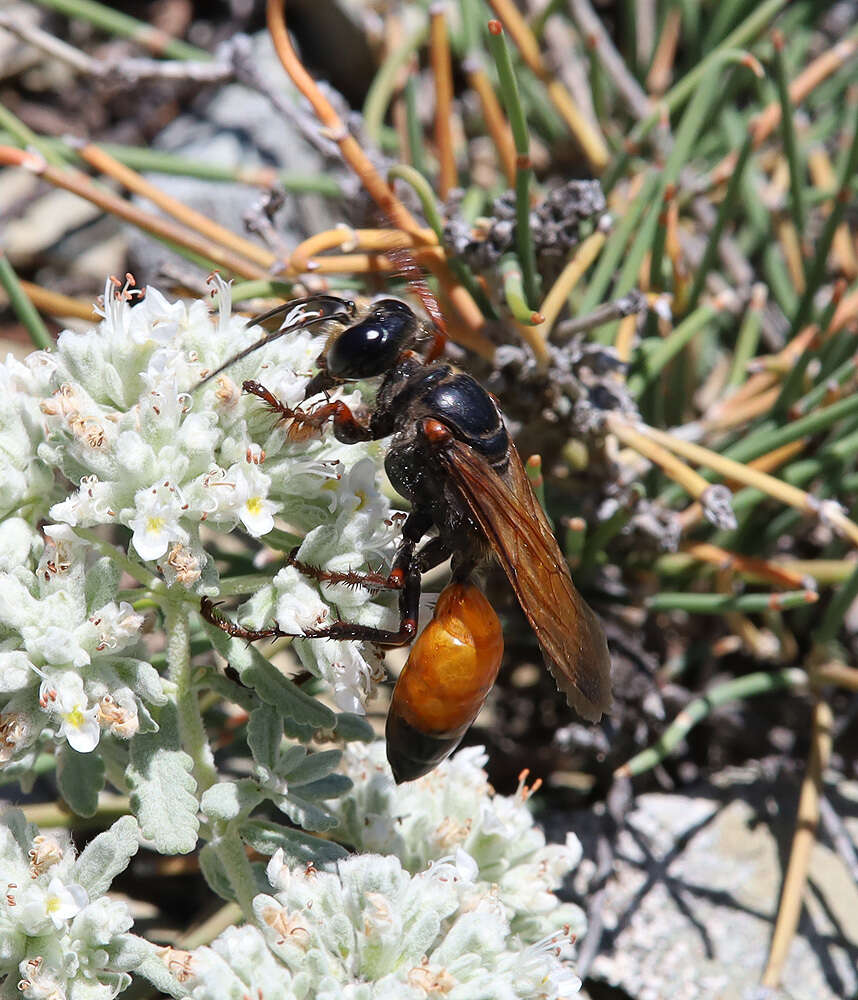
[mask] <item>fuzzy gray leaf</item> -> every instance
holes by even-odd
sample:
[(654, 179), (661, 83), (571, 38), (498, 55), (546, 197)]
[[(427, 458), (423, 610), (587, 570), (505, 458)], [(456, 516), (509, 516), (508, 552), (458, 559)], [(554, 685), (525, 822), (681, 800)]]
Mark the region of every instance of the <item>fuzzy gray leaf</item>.
[(247, 740), (255, 761), (273, 771), (277, 761), (279, 748), (283, 738), (283, 727), (281, 715), (271, 705), (263, 705), (251, 712), (247, 727)]
[(363, 716), (348, 712), (337, 714), (336, 719), (335, 734), (337, 738), (346, 742), (354, 741), (365, 742), (372, 742), (375, 738), (375, 734), (368, 720)]
[(83, 817), (92, 817), (96, 813), (99, 793), (104, 786), (105, 776), (105, 764), (98, 752), (79, 753), (67, 745), (60, 748), (57, 754), (57, 780), (62, 797), (74, 813)]
[(342, 752), (338, 750), (329, 750), (309, 754), (288, 772), (278, 765), (278, 773), (286, 778), (290, 788), (311, 783), (330, 774), (338, 767), (342, 758)]
[(312, 861), (318, 868), (348, 857), (348, 852), (338, 844), (272, 822), (259, 820), (248, 820), (241, 827), (240, 834), (245, 843), (264, 855), (273, 855), (278, 848), (282, 848), (289, 865), (306, 864)]
[(225, 781), (216, 783), (206, 790), (201, 799), (200, 805), (203, 813), (210, 819), (216, 821), (230, 821), (242, 815), (248, 815), (264, 797), (257, 784), (249, 778), (236, 781)]
[(114, 878), (125, 870), (130, 860), (137, 852), (139, 846), (138, 825), (133, 816), (124, 816), (119, 819), (107, 830), (97, 836), (88, 844), (75, 863), (74, 872), (75, 880), (85, 888), (91, 900), (104, 895), (109, 889)]
[(139, 822), (143, 836), (154, 843), (155, 849), (164, 854), (189, 853), (196, 845), (198, 827), (196, 789), (196, 782), (192, 774), (193, 760), (181, 749), (176, 708), (169, 702), (156, 714), (160, 730), (157, 734), (136, 734), (131, 743), (131, 762), (126, 773), (129, 785), (132, 790), (131, 803)]
[(208, 843), (202, 849), (199, 855), (200, 869), (210, 889), (223, 899), (233, 903), (235, 897), (226, 872), (213, 847)]

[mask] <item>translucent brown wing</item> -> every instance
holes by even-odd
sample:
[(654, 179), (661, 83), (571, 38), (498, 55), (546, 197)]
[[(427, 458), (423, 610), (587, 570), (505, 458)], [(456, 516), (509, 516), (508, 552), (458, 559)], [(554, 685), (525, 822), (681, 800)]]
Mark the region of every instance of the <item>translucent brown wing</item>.
[(532, 489), (516, 449), (511, 446), (508, 468), (501, 476), (484, 458), (463, 442), (453, 439), (440, 455), (506, 573), (539, 642), (549, 670), (571, 706), (584, 718), (597, 722), (611, 707), (610, 660), (602, 625), (575, 588), (566, 563), (544, 513)]

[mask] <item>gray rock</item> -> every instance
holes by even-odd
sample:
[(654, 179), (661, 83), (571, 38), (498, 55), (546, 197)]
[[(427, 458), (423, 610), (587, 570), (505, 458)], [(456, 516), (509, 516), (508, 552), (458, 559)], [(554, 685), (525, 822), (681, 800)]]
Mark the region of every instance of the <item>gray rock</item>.
[[(831, 1000), (852, 996), (858, 988), (858, 889), (846, 865), (822, 837), (813, 850), (809, 886), (798, 932), (791, 946), (779, 991), (760, 992), (759, 980), (765, 965), (793, 830), (798, 793), (797, 781), (773, 780), (752, 768), (729, 770), (685, 793), (650, 793), (638, 796), (619, 836), (613, 874), (606, 887), (602, 915), (605, 926), (600, 951), (589, 972), (596, 997), (608, 986), (635, 1000)], [(837, 802), (858, 802), (858, 785), (841, 780), (836, 787)], [(584, 858), (596, 856), (594, 829), (582, 831), (574, 820), (572, 826), (584, 840)], [(844, 821), (853, 843), (858, 835), (858, 818)], [(582, 862), (580, 878), (587, 876), (587, 864)]]

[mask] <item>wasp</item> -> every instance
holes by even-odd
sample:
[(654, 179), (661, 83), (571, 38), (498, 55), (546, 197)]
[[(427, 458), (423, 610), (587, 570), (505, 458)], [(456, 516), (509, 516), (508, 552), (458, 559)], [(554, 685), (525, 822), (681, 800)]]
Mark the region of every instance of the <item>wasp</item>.
[[(354, 303), (329, 295), (316, 295), (282, 306), (250, 322), (266, 321), (287, 313), (282, 326), (227, 364), (277, 335), (323, 322), (333, 330), (318, 361), (319, 371), (308, 383), (302, 406), (289, 408), (257, 381), (245, 381), (242, 386), (289, 422), (292, 435), (317, 433), (330, 421), (337, 440), (347, 443), (390, 438), (384, 465), (392, 486), (411, 505), (389, 573), (336, 573), (299, 563), (292, 552), (291, 565), (321, 581), (357, 583), (399, 591), (399, 628), (381, 629), (339, 620), (303, 634), (307, 637), (368, 641), (386, 648), (415, 643), (397, 682), (386, 723), (387, 755), (397, 784), (423, 776), (453, 752), (482, 707), (495, 680), (504, 650), (499, 618), (474, 581), (478, 570), (493, 558), (500, 563), (539, 642), (545, 662), (571, 707), (593, 723), (611, 708), (610, 660), (604, 632), (597, 618), (579, 594), (494, 398), (473, 378), (439, 359), (444, 331), (432, 331), (403, 300), (379, 298), (360, 315)], [(417, 637), (422, 574), (450, 558), (451, 582), (440, 594), (432, 620)], [(344, 383), (379, 378), (374, 407), (361, 419), (341, 400), (331, 400), (328, 393)], [(254, 632), (232, 624), (204, 600), (203, 616), (230, 634), (249, 639), (287, 635), (275, 626)], [(323, 400), (308, 406), (310, 399), (323, 394)]]

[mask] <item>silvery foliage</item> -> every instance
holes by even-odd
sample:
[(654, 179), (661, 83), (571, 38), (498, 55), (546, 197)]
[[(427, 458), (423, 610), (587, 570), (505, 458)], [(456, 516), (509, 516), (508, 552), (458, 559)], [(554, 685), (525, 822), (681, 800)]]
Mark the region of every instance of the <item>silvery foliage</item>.
[[(366, 747), (349, 746), (344, 767), (356, 784), (333, 808), (368, 833), (353, 846), (390, 852), (360, 854), (330, 863), (324, 871), (311, 864), (291, 865), (278, 848), (266, 869), (273, 890), (253, 899), (254, 926), (229, 929), (209, 946), (169, 956), (197, 1000), (244, 997), (339, 1000), (421, 1000), (434, 994), (460, 1000), (511, 1000), (529, 997), (560, 1000), (576, 993), (581, 986), (569, 963), (571, 942), (583, 926), (583, 916), (575, 906), (560, 903), (552, 891), (578, 860), (581, 850), (573, 836), (565, 845), (547, 845), (525, 805), (525, 792), (509, 798), (493, 794), (481, 765), (485, 759), (480, 749), (465, 750), (425, 778), (397, 789), (385, 761), (382, 742)], [(349, 839), (346, 827), (334, 832)]]
[[(241, 592), (220, 579), (216, 559), (225, 535), (234, 529), (282, 550), (300, 540), (299, 559), (336, 570), (389, 562), (398, 529), (377, 484), (383, 445), (341, 446), (330, 433), (299, 440), (239, 386), (244, 378), (258, 378), (287, 405), (299, 405), (325, 334), (296, 328), (197, 389), (199, 380), (261, 335), (231, 311), (228, 286), (217, 281), (218, 309), (107, 284), (98, 327), (61, 334), (55, 349), (0, 365), (0, 780), (30, 784), (46, 754), (55, 754), (58, 790), (78, 815), (94, 815), (105, 782), (129, 796), (133, 812), (95, 839), (77, 860), (68, 840), (42, 836), (9, 811), (0, 827), (0, 998), (102, 1000), (123, 990), (133, 969), (172, 996), (397, 997), (563, 997), (578, 989), (565, 956), (580, 915), (558, 902), (552, 891), (577, 858), (575, 845), (548, 847), (521, 802), (492, 796), (473, 751), (421, 782), (396, 790), (378, 747), (348, 753), (307, 745), (370, 739), (373, 731), (360, 716), (377, 670), (357, 644), (298, 639), (292, 645), (306, 668), (325, 682), (335, 709), (310, 696), (253, 647), (200, 621), (199, 597)], [(126, 907), (104, 896), (141, 841), (165, 854), (199, 850), (201, 870), (215, 893), (242, 902), (246, 924), (196, 952), (159, 949), (134, 936)], [(377, 626), (396, 621), (390, 605), (357, 589), (322, 585), (268, 561), (261, 551), (235, 619), (252, 628), (277, 620), (285, 630), (300, 631), (339, 616)], [(246, 711), (250, 768), (219, 775), (199, 707), (202, 692), (215, 692)], [(191, 663), (191, 640), (217, 649), (241, 678), (240, 686), (205, 660)], [(246, 860), (245, 845), (271, 857), (268, 892), (257, 894), (266, 872)], [(143, 631), (164, 630), (161, 654)], [(364, 386), (343, 396), (358, 408)], [(275, 529), (277, 517), (296, 535)], [(354, 858), (347, 848), (376, 852)]]
[(334, 830), (339, 839), (361, 851), (394, 855), (410, 873), (421, 872), (434, 858), (464, 849), (476, 863), (478, 884), (498, 897), (513, 930), (528, 942), (536, 941), (551, 928), (569, 928), (577, 935), (584, 930), (584, 915), (575, 904), (561, 904), (554, 892), (582, 858), (579, 839), (570, 832), (564, 844), (547, 844), (526, 803), (530, 794), (523, 779), (515, 796), (497, 795), (489, 784), (483, 767), (487, 759), (482, 747), (465, 748), (419, 780), (396, 786), (385, 758), (384, 743), (348, 745), (343, 756), (342, 771), (351, 778), (354, 786), (331, 806), (340, 823)]
[(153, 947), (128, 932), (133, 922), (125, 902), (105, 896), (112, 879), (124, 869), (139, 847), (135, 820), (130, 817), (120, 818), (111, 828), (93, 839), (78, 858), (67, 834), (59, 831), (43, 836), (33, 824), (28, 824), (19, 810), (11, 809), (0, 815), (0, 880), (5, 896), (0, 907), (0, 996), (9, 997), (21, 996), (33, 1000), (110, 1000), (132, 981), (128, 971), (155, 957)]

